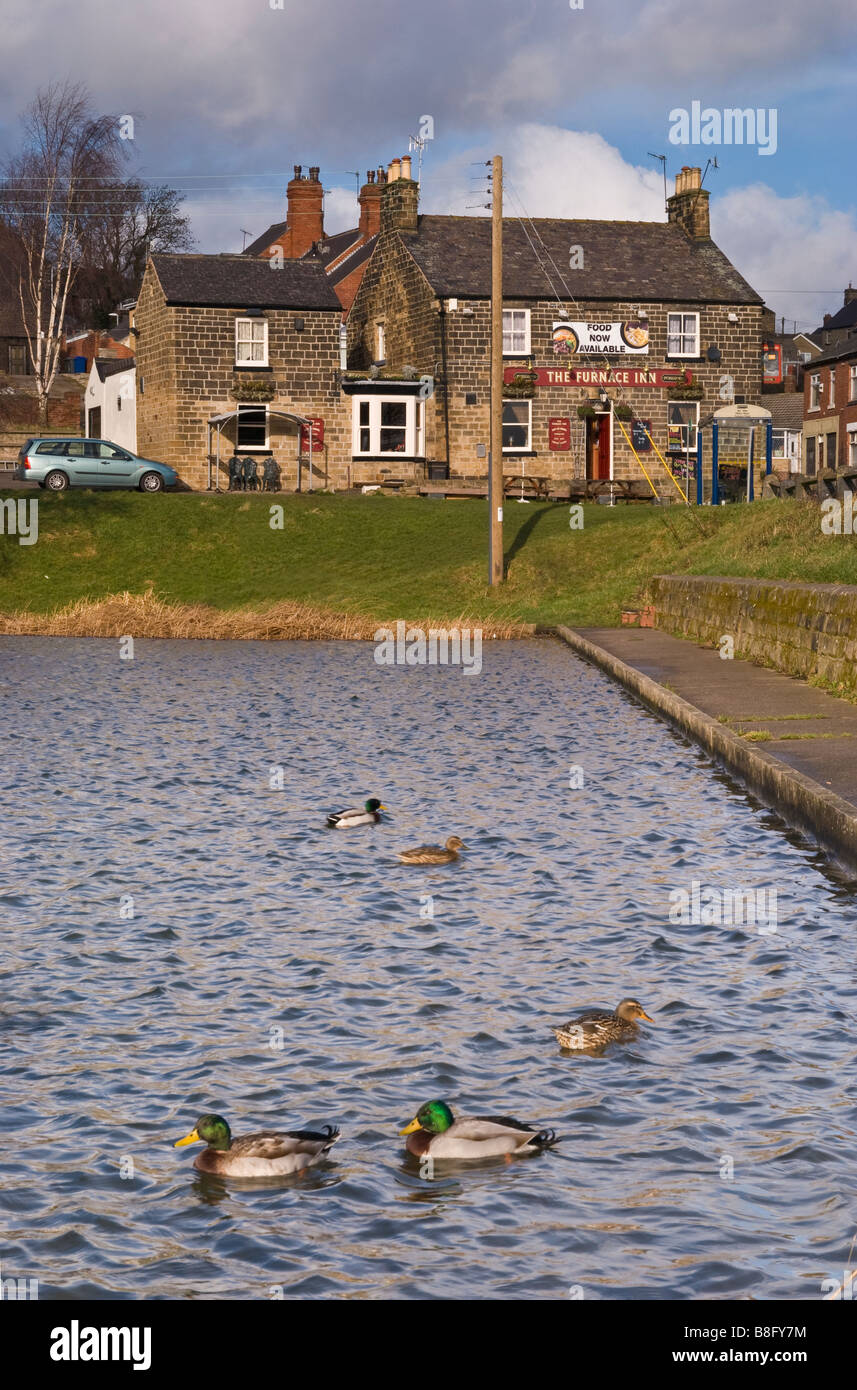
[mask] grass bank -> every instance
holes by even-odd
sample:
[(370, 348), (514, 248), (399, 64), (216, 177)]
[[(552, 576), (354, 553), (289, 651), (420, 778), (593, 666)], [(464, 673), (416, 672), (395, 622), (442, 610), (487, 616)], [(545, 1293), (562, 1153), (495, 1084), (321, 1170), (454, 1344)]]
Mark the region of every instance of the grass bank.
[(0, 631), (202, 636), (362, 636), (382, 622), (493, 624), (499, 635), (514, 635), (523, 625), (615, 625), (622, 607), (638, 602), (655, 573), (718, 574), (857, 584), (857, 538), (821, 535), (819, 511), (813, 504), (775, 501), (713, 509), (588, 506), (582, 530), (570, 530), (568, 507), (508, 502), (505, 509), (506, 583), (497, 594), (486, 585), (487, 503), (378, 496), (292, 496), (275, 499), (282, 508), (282, 528), (271, 528), (271, 497), (189, 495), (145, 497), (138, 494), (77, 492), (53, 497), (39, 492), (39, 539), (34, 546), (20, 546), (15, 535), (0, 535)]

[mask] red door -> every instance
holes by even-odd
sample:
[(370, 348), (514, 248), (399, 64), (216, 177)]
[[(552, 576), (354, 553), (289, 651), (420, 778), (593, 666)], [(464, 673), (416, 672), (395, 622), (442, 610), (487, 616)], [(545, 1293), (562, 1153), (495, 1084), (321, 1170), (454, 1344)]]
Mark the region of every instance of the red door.
[(602, 479), (609, 479), (610, 475), (611, 431), (611, 417), (608, 412), (598, 417), (597, 463), (598, 467), (597, 478)]

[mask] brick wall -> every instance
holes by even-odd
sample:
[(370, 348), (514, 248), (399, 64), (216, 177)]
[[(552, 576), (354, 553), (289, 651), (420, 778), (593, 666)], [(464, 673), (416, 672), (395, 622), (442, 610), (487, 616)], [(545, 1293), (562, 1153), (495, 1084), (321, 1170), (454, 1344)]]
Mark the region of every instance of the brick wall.
[[(848, 468), (848, 426), (857, 424), (857, 388), (851, 389), (851, 367), (857, 365), (857, 347), (855, 351), (850, 359), (816, 367), (811, 363), (806, 364), (804, 379), (804, 393), (803, 458), (807, 458), (806, 441), (812, 439), (816, 440), (816, 462), (821, 457), (819, 469)], [(820, 409), (810, 410), (811, 380), (814, 375), (820, 376), (821, 386)], [(832, 434), (834, 441), (831, 449), (829, 440)]]

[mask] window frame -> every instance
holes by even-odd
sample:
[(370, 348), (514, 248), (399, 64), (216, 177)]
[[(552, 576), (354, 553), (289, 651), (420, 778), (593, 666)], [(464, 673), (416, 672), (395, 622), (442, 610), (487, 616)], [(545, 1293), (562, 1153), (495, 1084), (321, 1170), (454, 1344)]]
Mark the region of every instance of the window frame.
[[(241, 402), (237, 404), (235, 450), (240, 449), (245, 452), (270, 452), (270, 419), (267, 402)], [(262, 412), (264, 416), (265, 439), (264, 443), (249, 444), (240, 440), (241, 420), (241, 415), (248, 412)]]
[[(422, 403), (417, 394), (392, 393), (375, 392), (352, 395), (352, 456), (355, 461), (379, 459), (423, 459), (425, 438), (425, 412), (421, 409)], [(405, 446), (403, 450), (382, 450), (381, 445), (381, 429), (401, 428), (401, 426), (381, 425), (382, 406), (392, 404), (405, 405)], [(363, 430), (368, 432), (368, 449), (361, 448)], [(367, 420), (363, 424), (364, 411)]]
[[(234, 367), (239, 368), (263, 368), (269, 366), (269, 327), (267, 319), (263, 316), (251, 316), (244, 315), (236, 317), (234, 332)], [(263, 355), (261, 359), (256, 359), (252, 357), (245, 359), (239, 358), (240, 326), (250, 325), (249, 345), (252, 350), (254, 342), (252, 327), (256, 325), (262, 325), (263, 329), (262, 340)]]
[[(673, 310), (668, 310), (666, 325), (666, 358), (682, 360), (701, 358), (701, 316), (699, 311)], [(687, 335), (684, 330), (684, 321), (688, 318), (695, 319), (694, 344), (694, 351), (686, 350), (683, 345)], [(670, 327), (670, 320), (678, 317), (681, 321), (681, 327), (678, 334), (671, 334)], [(670, 345), (671, 337), (678, 337), (680, 346), (677, 350), (671, 350)]]
[(849, 404), (857, 403), (857, 363), (850, 364), (849, 373)]
[[(667, 399), (667, 453), (679, 453), (683, 456), (686, 454), (696, 456), (698, 443), (700, 408), (700, 402), (691, 400), (671, 400)], [(669, 446), (669, 428), (677, 423), (670, 419), (670, 411), (675, 406), (685, 408), (692, 407), (696, 413), (693, 421), (681, 421), (681, 427), (684, 431), (692, 427), (694, 432), (692, 442), (683, 444), (680, 450), (672, 450)]]
[(847, 467), (857, 467), (857, 423), (849, 424), (846, 428), (846, 433), (847, 443), (846, 456), (848, 460)]
[(808, 411), (819, 411), (821, 408), (821, 372), (810, 373), (809, 396)]
[[(532, 355), (531, 321), (531, 309), (512, 306), (504, 307), (502, 311), (503, 317), (502, 335), (503, 339), (503, 357), (515, 358), (528, 357)], [(506, 344), (507, 333), (511, 344), (517, 330), (511, 326), (507, 329), (507, 315), (512, 316), (517, 314), (524, 315), (523, 335), (525, 346), (516, 350), (512, 345), (507, 351)]]
[[(533, 452), (532, 435), (532, 399), (525, 397), (510, 397), (503, 400), (502, 405), (504, 418), (502, 422), (501, 437), (504, 436), (506, 426), (505, 413), (507, 407), (518, 407), (523, 405), (527, 407), (527, 419), (526, 423), (527, 441), (524, 445), (510, 445), (502, 444), (502, 455), (512, 455), (529, 454)], [(519, 425), (520, 421), (510, 422)]]

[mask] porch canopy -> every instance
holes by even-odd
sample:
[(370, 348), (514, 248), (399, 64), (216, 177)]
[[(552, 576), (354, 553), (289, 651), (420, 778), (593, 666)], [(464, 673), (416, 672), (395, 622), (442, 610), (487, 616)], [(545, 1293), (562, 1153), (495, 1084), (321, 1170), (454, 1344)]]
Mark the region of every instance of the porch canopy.
[[(211, 430), (216, 427), (217, 432), (216, 449), (216, 471), (215, 490), (219, 491), (221, 433), (223, 426), (238, 418), (239, 410), (237, 408), (230, 412), (209, 417), (207, 422), (208, 436), (208, 479), (207, 490), (212, 490), (212, 463)], [(313, 491), (313, 438), (312, 421), (307, 417), (291, 412), (267, 408), (267, 416), (285, 419), (306, 427), (309, 441), (309, 491)], [(298, 491), (300, 491), (301, 479), (301, 454), (298, 450)]]

